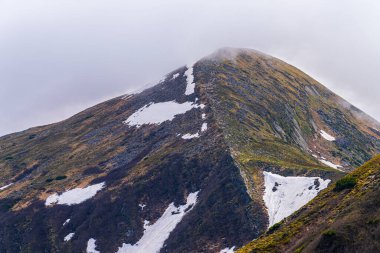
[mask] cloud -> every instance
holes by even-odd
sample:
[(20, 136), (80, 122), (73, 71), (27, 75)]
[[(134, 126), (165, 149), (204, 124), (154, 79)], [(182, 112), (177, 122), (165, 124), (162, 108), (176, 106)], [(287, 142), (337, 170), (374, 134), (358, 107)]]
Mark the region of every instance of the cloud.
[(349, 101), (380, 120), (377, 102), (380, 98), (380, 78), (377, 74), (377, 68), (380, 64), (380, 36), (379, 21), (380, 2), (366, 0), (362, 1), (349, 0), (344, 2), (321, 0), (310, 1), (298, 0), (237, 1), (217, 0), (202, 1), (146, 0), (135, 1), (125, 0), (52, 0), (1, 0), (0, 5), (0, 123), (0, 135), (25, 129), (29, 127), (61, 120), (91, 105), (140, 87), (153, 80), (157, 80), (172, 70), (201, 58), (222, 47), (240, 47), (256, 49), (284, 60), (300, 68)]

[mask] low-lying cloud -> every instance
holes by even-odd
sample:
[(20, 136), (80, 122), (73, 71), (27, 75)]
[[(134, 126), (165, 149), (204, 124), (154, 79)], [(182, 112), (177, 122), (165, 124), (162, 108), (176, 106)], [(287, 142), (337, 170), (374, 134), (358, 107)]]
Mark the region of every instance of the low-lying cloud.
[(377, 74), (380, 63), (380, 35), (379, 22), (380, 2), (366, 0), (362, 1), (349, 0), (344, 2), (322, 0), (310, 1), (298, 0), (236, 1), (218, 0), (202, 1), (198, 0), (186, 1), (164, 0), (160, 1), (98, 0), (59, 0), (55, 1), (41, 0), (2, 0), (0, 7), (0, 136), (37, 125), (50, 123), (64, 119), (79, 111), (108, 98), (126, 93), (130, 90), (138, 88), (153, 80), (159, 80), (165, 73), (209, 54), (219, 48), (228, 46), (256, 49), (284, 60), (303, 70), (352, 103), (379, 120), (380, 78)]

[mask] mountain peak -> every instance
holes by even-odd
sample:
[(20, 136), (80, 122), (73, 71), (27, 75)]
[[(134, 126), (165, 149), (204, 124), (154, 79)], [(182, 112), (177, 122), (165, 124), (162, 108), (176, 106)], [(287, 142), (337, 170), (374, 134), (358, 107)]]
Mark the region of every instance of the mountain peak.
[(263, 53), (257, 50), (248, 48), (241, 48), (227, 47), (223, 47), (218, 49), (209, 55), (204, 57), (203, 59), (214, 60), (219, 60), (217, 61), (224, 60), (236, 60), (236, 56), (237, 57), (241, 55), (246, 55), (258, 57), (273, 58), (273, 57)]

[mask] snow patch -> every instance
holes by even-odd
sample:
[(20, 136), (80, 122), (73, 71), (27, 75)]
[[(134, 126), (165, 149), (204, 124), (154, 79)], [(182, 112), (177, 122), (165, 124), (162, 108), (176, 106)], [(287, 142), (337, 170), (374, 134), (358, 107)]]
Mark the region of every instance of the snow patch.
[(181, 138), (183, 139), (187, 139), (198, 138), (199, 137), (199, 133), (198, 132), (194, 134), (192, 134), (188, 133), (182, 136)]
[(64, 237), (64, 241), (67, 242), (65, 241), (70, 241), (74, 235), (76, 233), (70, 233)]
[(183, 114), (190, 110), (194, 108), (198, 108), (199, 106), (190, 102), (187, 102), (180, 104), (174, 101), (170, 101), (166, 102), (156, 103), (151, 103), (142, 107), (131, 115), (128, 119), (123, 122), (130, 126), (135, 126), (139, 127), (145, 124), (160, 124), (164, 122), (169, 120), (169, 121), (173, 120), (176, 115)]
[(139, 204), (139, 207), (143, 210), (145, 206), (146, 208), (146, 205), (144, 204)]
[(128, 244), (123, 243), (122, 247), (119, 247), (117, 253), (155, 253), (159, 252), (164, 245), (164, 243), (167, 239), (176, 226), (189, 211), (193, 208), (197, 201), (198, 193), (200, 192), (189, 193), (186, 203), (187, 204), (176, 207), (173, 202), (169, 205), (161, 217), (153, 224), (149, 226), (149, 221), (144, 221), (144, 233), (140, 240), (134, 245)]
[(105, 183), (104, 182), (97, 184), (88, 186), (84, 188), (77, 188), (70, 190), (67, 191), (59, 195), (55, 193), (51, 195), (46, 199), (45, 204), (47, 206), (55, 204), (64, 205), (72, 205), (81, 203), (91, 198), (96, 195), (96, 193), (102, 189), (105, 185)]
[(195, 86), (193, 72), (193, 66), (187, 66), (187, 69), (185, 73), (187, 81), (186, 92), (185, 90), (185, 95), (190, 95), (194, 93)]
[(320, 135), (325, 139), (329, 141), (334, 141), (337, 139), (333, 136), (332, 136), (323, 130), (320, 130)]
[(342, 171), (344, 170), (338, 169), (343, 167), (341, 165), (337, 165), (329, 161), (325, 160), (326, 159), (322, 157), (322, 159), (319, 159), (319, 161), (326, 165), (330, 167), (338, 170)]
[(203, 112), (201, 116), (203, 120), (206, 119), (206, 114), (204, 113)]
[(172, 80), (177, 79), (175, 78), (179, 77), (179, 73), (177, 73), (172, 76)]
[(0, 187), (0, 191), (4, 190), (13, 185), (13, 183), (10, 183), (10, 184)]
[(203, 123), (201, 127), (201, 132), (203, 132), (207, 130), (207, 123)]
[(96, 250), (96, 240), (92, 238), (91, 237), (88, 241), (86, 251), (86, 253), (100, 253), (100, 252)]
[(144, 225), (143, 226), (144, 230), (146, 230), (150, 223), (148, 220), (144, 220)]
[(324, 180), (318, 177), (283, 177), (283, 176), (264, 171), (265, 186), (265, 190), (263, 198), (268, 211), (269, 219), (269, 227), (287, 217), (306, 204), (317, 195), (319, 191), (326, 188), (331, 181), (328, 179)]
[(63, 226), (67, 225), (70, 221), (72, 219), (65, 219), (67, 220), (63, 223), (62, 227)]
[(235, 246), (232, 246), (234, 247), (222, 249), (220, 252), (221, 253), (234, 253), (235, 251), (234, 252)]

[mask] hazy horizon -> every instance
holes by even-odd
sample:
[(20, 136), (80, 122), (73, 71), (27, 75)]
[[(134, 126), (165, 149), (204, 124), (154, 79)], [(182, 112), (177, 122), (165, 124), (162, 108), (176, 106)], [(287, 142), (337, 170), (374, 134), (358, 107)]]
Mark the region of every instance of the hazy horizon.
[(105, 1), (73, 0), (48, 2), (43, 0), (13, 1), (0, 1), (0, 102), (0, 136), (32, 127), (60, 121), (104, 100), (124, 94), (159, 79), (168, 72), (211, 53), (221, 47), (252, 48), (281, 59), (300, 69), (354, 105), (379, 121), (380, 78), (377, 74), (377, 68), (380, 64), (380, 37), (379, 18), (380, 3), (368, 0), (359, 2), (351, 0), (343, 4), (322, 0), (310, 2), (299, 0), (288, 2), (273, 0), (263, 2), (212, 0), (205, 3), (201, 1), (182, 1), (164, 0), (159, 2), (143, 0), (138, 2), (117, 0)]

